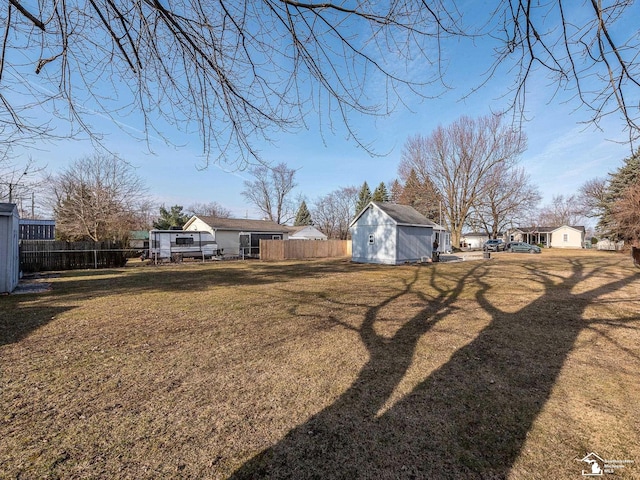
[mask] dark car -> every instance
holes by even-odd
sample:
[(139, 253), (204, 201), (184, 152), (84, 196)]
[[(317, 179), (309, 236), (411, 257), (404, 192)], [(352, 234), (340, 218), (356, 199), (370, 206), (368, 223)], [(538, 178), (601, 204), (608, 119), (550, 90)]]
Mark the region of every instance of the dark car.
[(505, 247), (503, 240), (499, 239), (492, 239), (485, 242), (483, 249), (486, 252), (493, 251), (497, 252), (500, 251), (504, 251)]
[(524, 242), (511, 242), (508, 247), (507, 251), (512, 252), (520, 252), (537, 253), (541, 253), (541, 249), (538, 246), (529, 244)]

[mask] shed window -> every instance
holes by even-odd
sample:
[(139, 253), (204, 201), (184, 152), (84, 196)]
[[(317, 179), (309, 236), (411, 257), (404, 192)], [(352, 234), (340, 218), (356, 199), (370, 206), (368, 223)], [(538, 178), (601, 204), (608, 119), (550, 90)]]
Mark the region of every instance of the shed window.
[(192, 237), (177, 237), (176, 240), (176, 245), (190, 245), (194, 244), (194, 238)]
[(563, 234), (563, 242), (568, 242), (568, 234)]
[(369, 245), (373, 245), (375, 242), (375, 238), (373, 234), (370, 234), (368, 238), (368, 243)]

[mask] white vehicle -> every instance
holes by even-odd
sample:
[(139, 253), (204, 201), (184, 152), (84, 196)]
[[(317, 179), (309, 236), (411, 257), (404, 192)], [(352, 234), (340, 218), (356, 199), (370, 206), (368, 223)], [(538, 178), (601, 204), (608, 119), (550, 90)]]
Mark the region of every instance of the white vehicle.
[(174, 260), (182, 258), (210, 258), (221, 254), (212, 234), (207, 231), (162, 230), (151, 230), (149, 233), (149, 257), (155, 261), (163, 259), (170, 259)]

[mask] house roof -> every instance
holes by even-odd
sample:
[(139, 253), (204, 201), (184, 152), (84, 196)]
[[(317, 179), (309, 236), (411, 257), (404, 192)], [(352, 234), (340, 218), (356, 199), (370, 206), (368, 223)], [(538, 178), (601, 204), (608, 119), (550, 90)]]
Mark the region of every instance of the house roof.
[(550, 233), (563, 227), (568, 227), (580, 231), (585, 232), (585, 226), (575, 226), (561, 225), (563, 226), (543, 227), (519, 227), (515, 229), (523, 233)]
[[(489, 235), (488, 233), (484, 232), (470, 232), (466, 233), (462, 233), (461, 236), (464, 237), (488, 237)], [(498, 236), (501, 236), (501, 234), (498, 234)]]
[(302, 225), (304, 226), (299, 226), (287, 227), (289, 232), (294, 235), (306, 229), (320, 233), (323, 235), (325, 234), (323, 233), (314, 226), (312, 225)]
[(418, 226), (429, 227), (438, 229), (442, 229), (444, 228), (430, 220), (412, 207), (407, 205), (403, 205), (387, 202), (374, 202), (372, 201), (357, 215), (351, 223), (351, 227), (369, 207), (373, 205), (378, 208), (390, 217), (397, 225)]
[(289, 232), (290, 227), (278, 224), (272, 221), (264, 220), (222, 218), (210, 216), (194, 216), (185, 224), (185, 228), (197, 218), (216, 230), (227, 230), (243, 232), (271, 232), (280, 233)]

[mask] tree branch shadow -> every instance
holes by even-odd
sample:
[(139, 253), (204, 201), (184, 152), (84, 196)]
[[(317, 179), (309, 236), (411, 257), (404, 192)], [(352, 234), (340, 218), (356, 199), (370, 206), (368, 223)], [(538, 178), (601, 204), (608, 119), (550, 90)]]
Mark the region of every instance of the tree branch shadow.
[[(332, 404), (289, 432), (282, 440), (245, 463), (230, 478), (234, 479), (267, 478), (506, 478), (525, 442), (527, 433), (548, 399), (567, 357), (580, 333), (590, 324), (582, 318), (589, 299), (613, 292), (634, 280), (628, 277), (599, 286), (586, 293), (570, 293), (576, 285), (597, 273), (597, 269), (588, 270), (581, 260), (571, 260), (569, 276), (555, 275), (529, 266), (529, 272), (544, 289), (544, 293), (515, 313), (504, 312), (489, 301), (490, 284), (485, 280), (486, 267), (484, 263), (473, 267), (449, 289), (438, 287), (436, 269), (430, 269), (430, 285), (438, 294), (432, 299), (415, 288), (420, 270), (400, 290), (367, 309), (360, 328), (330, 317), (331, 322), (358, 333), (370, 357), (350, 387)], [(456, 351), (444, 365), (434, 371), (407, 395), (381, 414), (381, 410), (411, 365), (419, 339), (448, 315), (466, 285), (471, 280), (478, 286), (475, 299), (492, 321), (469, 343)], [(425, 307), (403, 324), (391, 338), (383, 338), (374, 330), (382, 308), (407, 294), (415, 294), (425, 302)], [(549, 311), (549, 304), (557, 304), (557, 315), (539, 316), (540, 311)], [(572, 308), (561, 308), (569, 302)]]

